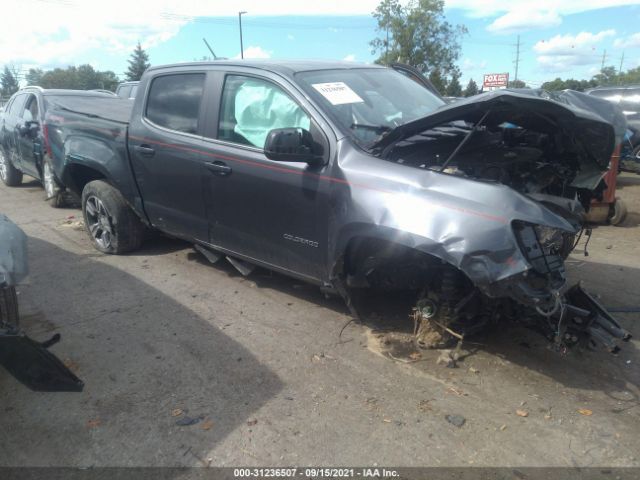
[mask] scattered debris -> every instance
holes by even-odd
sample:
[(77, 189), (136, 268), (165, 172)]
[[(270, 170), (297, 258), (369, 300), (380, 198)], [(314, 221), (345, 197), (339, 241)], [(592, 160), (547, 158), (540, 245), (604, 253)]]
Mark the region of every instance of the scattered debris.
[(459, 357), (458, 351), (447, 350), (443, 350), (438, 358), (436, 362), (439, 365), (444, 365), (448, 368), (456, 368), (457, 364), (456, 363)]
[(99, 419), (90, 419), (92, 420), (88, 420), (86, 424), (87, 428), (96, 428), (100, 426), (101, 424), (101, 420)]
[(192, 417), (186, 416), (176, 421), (176, 425), (181, 426), (189, 426), (197, 424), (205, 418), (204, 415), (201, 415), (197, 417)]
[(584, 416), (591, 416), (593, 413), (593, 411), (589, 409), (583, 408), (579, 409), (578, 408), (578, 413), (579, 413)]
[(431, 411), (434, 409), (433, 408), (430, 403), (431, 400), (421, 400), (418, 404), (418, 406), (417, 406), (420, 411), (425, 412)]
[(478, 374), (479, 372), (479, 370), (473, 367), (470, 367), (469, 370), (470, 373)]
[(458, 396), (466, 396), (469, 395), (465, 393), (461, 390), (454, 387), (450, 387), (445, 390), (449, 393), (452, 393)]
[(455, 426), (459, 428), (463, 426), (465, 424), (466, 420), (463, 416), (457, 415), (445, 415), (445, 419), (450, 423)]
[(69, 358), (66, 358), (63, 362), (64, 366), (74, 373), (78, 373), (79, 366), (76, 362)]
[(208, 419), (204, 421), (201, 427), (204, 430), (209, 430), (214, 426), (214, 422), (212, 420)]
[(525, 410), (522, 410), (518, 409), (517, 411), (516, 409), (516, 414), (521, 417), (528, 417), (529, 413)]
[(500, 427), (500, 431), (502, 431), (506, 430), (507, 426), (508, 425), (504, 424)]
[(247, 425), (249, 426), (253, 426), (257, 424), (258, 422), (258, 420), (256, 419), (251, 420), (247, 421)]
[(177, 417), (183, 414), (184, 413), (182, 409), (178, 408), (175, 409), (171, 411), (171, 416), (173, 417)]
[(411, 353), (410, 352), (409, 357), (410, 359), (416, 361), (421, 359), (422, 358), (422, 354), (420, 352), (416, 351)]
[(383, 422), (386, 423), (391, 423), (391, 419), (385, 418), (383, 418)]

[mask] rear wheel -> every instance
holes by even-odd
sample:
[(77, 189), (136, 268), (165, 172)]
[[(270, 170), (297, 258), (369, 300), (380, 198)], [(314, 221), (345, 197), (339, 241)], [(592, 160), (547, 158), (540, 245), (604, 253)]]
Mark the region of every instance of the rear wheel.
[(17, 329), (19, 321), (17, 296), (15, 287), (0, 287), (0, 329), (14, 330)]
[(625, 203), (618, 197), (616, 197), (615, 202), (611, 208), (610, 212), (609, 223), (615, 226), (622, 224), (626, 218), (627, 214), (627, 208)]
[(20, 185), (22, 182), (23, 176), (22, 172), (17, 169), (12, 163), (8, 154), (6, 150), (0, 146), (0, 178), (6, 185), (11, 187)]
[(46, 199), (52, 207), (57, 208), (64, 206), (64, 195), (63, 190), (56, 178), (49, 158), (45, 158), (43, 165), (42, 180), (46, 195)]
[(82, 209), (86, 229), (90, 236), (95, 248), (104, 253), (113, 254), (122, 254), (137, 249), (142, 243), (145, 229), (144, 225), (126, 202), (118, 190), (102, 180), (97, 180), (88, 183), (83, 189), (82, 198)]

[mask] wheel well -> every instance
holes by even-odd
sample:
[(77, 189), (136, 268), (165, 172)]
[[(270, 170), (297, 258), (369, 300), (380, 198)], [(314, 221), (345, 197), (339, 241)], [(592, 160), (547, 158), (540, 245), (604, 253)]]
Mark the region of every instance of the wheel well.
[(345, 251), (342, 267), (342, 274), (347, 282), (347, 286), (356, 287), (369, 287), (389, 289), (419, 289), (436, 276), (445, 264), (437, 257), (410, 247), (388, 240), (363, 236), (354, 238), (349, 242)]
[(86, 184), (95, 180), (102, 180), (106, 178), (102, 173), (90, 167), (77, 164), (68, 165), (67, 180), (66, 185), (68, 189), (80, 196)]

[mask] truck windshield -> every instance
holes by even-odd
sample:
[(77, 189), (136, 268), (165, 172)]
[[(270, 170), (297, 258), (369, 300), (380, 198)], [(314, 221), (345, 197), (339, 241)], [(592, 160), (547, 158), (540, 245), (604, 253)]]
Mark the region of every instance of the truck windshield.
[(305, 91), (317, 101), (324, 110), (348, 132), (356, 142), (365, 147), (374, 143), (387, 133), (397, 127), (427, 115), (446, 103), (417, 82), (393, 70), (377, 68), (364, 69), (342, 69), (301, 72), (296, 75)]

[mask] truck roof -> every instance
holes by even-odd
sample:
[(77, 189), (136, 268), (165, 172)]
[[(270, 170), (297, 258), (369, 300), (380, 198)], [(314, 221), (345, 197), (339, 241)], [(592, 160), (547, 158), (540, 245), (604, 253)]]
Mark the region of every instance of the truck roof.
[(246, 60), (234, 59), (232, 60), (217, 60), (202, 62), (195, 62), (181, 63), (150, 67), (147, 71), (152, 71), (170, 69), (180, 67), (198, 67), (218, 65), (225, 66), (236, 66), (249, 67), (276, 72), (287, 76), (291, 76), (298, 72), (320, 70), (347, 69), (378, 68), (386, 68), (378, 65), (344, 61), (326, 60), (285, 60), (263, 59), (248, 59)]

